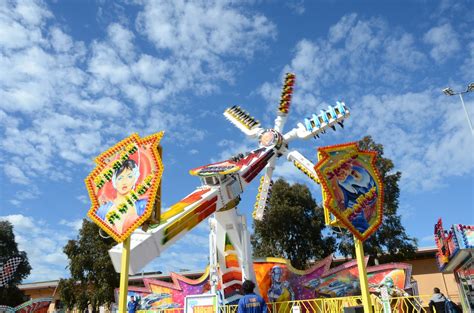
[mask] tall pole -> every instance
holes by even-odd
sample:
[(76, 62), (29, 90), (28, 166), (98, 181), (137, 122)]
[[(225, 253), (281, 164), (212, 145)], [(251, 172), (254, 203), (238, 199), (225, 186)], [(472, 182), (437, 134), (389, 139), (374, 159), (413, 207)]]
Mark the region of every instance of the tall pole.
[(217, 223), (215, 213), (209, 220), (210, 231), (209, 234), (209, 274), (210, 280), (211, 294), (217, 295), (217, 286), (219, 278), (218, 276), (217, 259), (217, 233), (216, 235), (217, 227)]
[(462, 105), (466, 115), (469, 125), (471, 131), (471, 135), (473, 135), (474, 137), (474, 133), (472, 124), (466, 107), (462, 96), (462, 93), (459, 93), (459, 96), (461, 100)]
[(127, 306), (128, 284), (129, 265), (130, 255), (130, 235), (123, 243), (122, 257), (121, 262), (120, 288), (119, 295), (119, 313), (127, 313)]
[(362, 296), (362, 300), (365, 313), (372, 313), (372, 307), (370, 295), (369, 290), (367, 275), (364, 257), (363, 242), (358, 239), (354, 236), (357, 263), (359, 275), (360, 284)]

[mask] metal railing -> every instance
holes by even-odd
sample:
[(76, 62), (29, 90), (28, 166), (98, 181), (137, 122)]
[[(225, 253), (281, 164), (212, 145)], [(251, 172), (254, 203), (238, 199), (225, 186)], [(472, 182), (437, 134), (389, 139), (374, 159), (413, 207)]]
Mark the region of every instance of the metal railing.
[[(268, 309), (269, 313), (291, 313), (293, 306), (299, 306), (300, 312), (315, 313), (338, 313), (343, 312), (344, 308), (362, 305), (361, 296), (354, 296), (352, 297), (330, 298), (294, 301), (270, 303), (268, 305)], [(431, 312), (428, 308), (429, 301), (431, 297), (430, 295), (421, 295), (417, 296), (393, 297), (389, 300), (392, 313), (409, 313), (413, 312), (426, 313)], [(372, 296), (373, 313), (383, 313), (383, 306), (381, 301), (377, 296)], [(224, 306), (219, 308), (219, 313), (237, 313), (237, 305), (232, 306)], [(451, 300), (457, 302), (455, 298)]]
[[(362, 305), (361, 296), (353, 296), (351, 297), (327, 298), (269, 303), (268, 304), (268, 313), (291, 313), (294, 306), (298, 306), (301, 313), (340, 313), (344, 311), (344, 308)], [(414, 312), (421, 313), (431, 313), (428, 307), (431, 295), (420, 295), (416, 296), (391, 297), (389, 302), (392, 313), (410, 313)], [(152, 310), (140, 310), (136, 313), (184, 313), (184, 308), (173, 308), (175, 309)], [(381, 299), (373, 295), (372, 296), (373, 313), (384, 313)], [(237, 305), (220, 306), (217, 313), (237, 313)], [(452, 297), (451, 300), (459, 304), (459, 297)]]
[(174, 308), (176, 309), (172, 309), (154, 310), (138, 310), (137, 313), (184, 313), (184, 308)]
[[(293, 307), (297, 305), (300, 309), (300, 312), (312, 312), (316, 313), (337, 312), (342, 312), (344, 307), (356, 306), (362, 303), (360, 296), (356, 296), (352, 297), (330, 298), (319, 299), (303, 300), (280, 302), (268, 303), (268, 309), (269, 313), (281, 313), (292, 312)], [(232, 306), (224, 306), (219, 308), (219, 313), (237, 313), (237, 305)]]

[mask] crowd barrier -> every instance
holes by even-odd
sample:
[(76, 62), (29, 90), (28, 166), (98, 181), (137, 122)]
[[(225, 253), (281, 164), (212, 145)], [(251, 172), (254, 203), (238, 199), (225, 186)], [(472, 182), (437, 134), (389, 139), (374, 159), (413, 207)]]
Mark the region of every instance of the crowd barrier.
[[(340, 313), (344, 312), (344, 308), (359, 306), (362, 304), (361, 296), (353, 296), (351, 297), (327, 298), (269, 303), (268, 306), (268, 313), (291, 313), (294, 306), (298, 306), (301, 313)], [(432, 295), (419, 295), (417, 296), (391, 297), (389, 302), (392, 313), (410, 313), (414, 312), (421, 313), (436, 313), (431, 311), (427, 308)], [(137, 313), (184, 313), (184, 308), (172, 308), (174, 309), (152, 310), (138, 310)], [(373, 313), (384, 313), (383, 305), (379, 297), (372, 296)], [(237, 305), (226, 305), (218, 308), (217, 313), (237, 313)], [(460, 300), (457, 296), (450, 299), (459, 304)], [(71, 313), (84, 313), (78, 310), (70, 310)], [(116, 313), (118, 311), (112, 311), (112, 313)], [(109, 312), (107, 309), (105, 312)]]
[[(301, 313), (339, 313), (343, 312), (345, 308), (362, 305), (362, 301), (361, 296), (355, 296), (351, 297), (329, 298), (270, 303), (268, 303), (268, 313), (291, 313), (294, 306), (298, 306)], [(410, 313), (414, 312), (425, 313), (431, 313), (428, 307), (431, 295), (420, 295), (416, 296), (391, 297), (389, 301), (392, 313)], [(384, 313), (383, 305), (379, 297), (372, 296), (373, 313)], [(184, 309), (168, 309), (164, 310), (142, 310), (136, 312), (140, 313), (184, 313)], [(237, 313), (237, 305), (219, 307), (218, 313)], [(451, 298), (452, 301), (459, 303), (459, 298)]]

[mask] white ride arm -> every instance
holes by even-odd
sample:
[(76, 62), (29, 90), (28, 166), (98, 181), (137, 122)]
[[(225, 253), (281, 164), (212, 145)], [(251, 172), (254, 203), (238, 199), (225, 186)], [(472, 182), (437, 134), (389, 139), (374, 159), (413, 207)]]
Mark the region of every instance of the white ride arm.
[(269, 197), (271, 193), (271, 189), (273, 184), (272, 177), (273, 172), (275, 168), (276, 156), (273, 156), (269, 161), (266, 167), (265, 174), (261, 177), (255, 204), (254, 206), (254, 210), (252, 214), (254, 219), (261, 221), (263, 218), (265, 209), (268, 203)]
[(259, 121), (255, 120), (253, 116), (252, 118), (249, 113), (242, 109), (238, 106), (234, 106), (225, 110), (224, 115), (228, 120), (249, 137), (258, 137), (264, 130), (258, 126), (260, 126)]
[(277, 113), (277, 117), (275, 121), (274, 129), (279, 133), (283, 132), (284, 126), (286, 122), (288, 113), (289, 113), (293, 91), (293, 87), (295, 83), (295, 75), (292, 73), (287, 73), (285, 77), (285, 81), (282, 90), (280, 102)]
[[(182, 200), (174, 205), (167, 211), (161, 214), (161, 224), (156, 228), (147, 231), (137, 230), (131, 235), (131, 247), (129, 273), (132, 275), (137, 273), (144, 267), (162, 253), (166, 249), (213, 213), (222, 208), (222, 201), (220, 201), (220, 195), (219, 188), (212, 188), (204, 186), (199, 188)], [(118, 244), (109, 250), (109, 254), (116, 271), (120, 273), (121, 267), (121, 257), (123, 248), (123, 244)]]
[(291, 163), (292, 161), (293, 165), (314, 181), (319, 184), (319, 180), (316, 172), (314, 168), (315, 165), (309, 160), (302, 155), (302, 154), (295, 150), (287, 154), (287, 158)]
[(343, 102), (337, 102), (337, 106), (329, 106), (326, 111), (321, 110), (319, 115), (313, 114), (311, 118), (305, 118), (304, 124), (300, 123), (297, 124), (297, 128), (293, 129), (284, 135), (285, 141), (289, 141), (298, 138), (302, 139), (306, 139), (319, 136), (319, 134), (324, 133), (330, 128), (336, 130), (336, 125), (343, 127), (343, 121), (350, 116), (350, 112), (347, 108)]

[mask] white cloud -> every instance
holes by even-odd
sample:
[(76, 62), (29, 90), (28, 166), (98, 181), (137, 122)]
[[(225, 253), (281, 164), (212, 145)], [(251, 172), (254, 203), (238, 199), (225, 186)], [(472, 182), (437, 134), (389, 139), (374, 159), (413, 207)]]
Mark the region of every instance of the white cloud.
[(24, 185), (25, 185), (31, 182), (30, 181), (19, 167), (14, 164), (5, 164), (4, 167), (5, 174), (10, 178), (12, 182)]
[(257, 14), (249, 16), (232, 7), (231, 3), (223, 1), (196, 1), (192, 2), (180, 1), (169, 3), (150, 1), (145, 1), (145, 8), (139, 15), (137, 22), (139, 29), (143, 31), (158, 49), (170, 49), (174, 54), (185, 55), (191, 59), (197, 58), (197, 61), (213, 63), (213, 55), (237, 55), (241, 54), (252, 55), (261, 44), (261, 40), (275, 35), (275, 26), (264, 16)]
[(435, 242), (435, 240), (434, 235), (427, 235), (429, 236), (425, 236), (419, 239), (421, 245), (422, 243), (425, 246), (434, 246)]
[(45, 18), (51, 17), (51, 13), (40, 5), (40, 4), (35, 1), (21, 1), (17, 3), (14, 9), (15, 17), (20, 19), (30, 26), (39, 26), (45, 22)]
[(112, 23), (108, 28), (108, 33), (110, 40), (112, 44), (116, 49), (116, 50), (124, 59), (129, 60), (133, 59), (135, 53), (135, 49), (133, 45), (134, 34), (132, 32), (121, 25), (116, 23)]
[[(472, 138), (462, 118), (462, 112), (449, 105), (448, 99), (440, 94), (439, 89), (432, 90), (429, 82), (420, 83), (415, 80), (419, 71), (424, 71), (431, 65), (420, 50), (414, 36), (401, 30), (392, 31), (381, 19), (360, 20), (354, 13), (343, 17), (337, 24), (330, 28), (327, 40), (322, 39), (314, 42), (304, 39), (297, 43), (293, 58), (282, 72), (296, 72), (296, 85), (292, 109), (301, 118), (328, 106), (325, 99), (344, 100), (351, 110), (351, 118), (346, 122), (344, 130), (334, 134), (354, 138), (372, 135), (375, 141), (384, 145), (386, 157), (391, 158), (402, 173), (402, 185), (412, 191), (433, 189), (443, 185), (444, 178), (448, 176), (466, 175), (474, 170), (474, 157), (472, 153), (464, 153), (473, 150)], [(270, 103), (275, 103), (279, 95), (281, 83), (267, 83), (261, 85), (260, 94)], [(277, 168), (278, 172), (291, 174), (289, 166), (285, 164)], [(432, 31), (428, 37), (434, 39), (439, 31)], [(413, 90), (412, 84), (417, 83), (418, 90)], [(473, 106), (468, 100), (467, 107)], [(423, 90), (425, 84), (428, 88)]]
[(304, 0), (294, 0), (290, 1), (285, 1), (285, 5), (292, 10), (295, 14), (300, 15), (304, 14), (306, 10), (304, 4)]
[[(67, 260), (67, 256), (62, 252), (63, 248), (69, 239), (74, 239), (81, 226), (82, 220), (70, 221), (62, 220), (56, 225), (43, 220), (20, 214), (13, 214), (15, 215), (0, 216), (0, 220), (6, 220), (12, 223), (16, 240), (19, 250), (26, 251), (32, 270), (26, 281), (43, 281), (62, 278), (69, 276), (69, 274), (66, 270)], [(64, 230), (60, 225), (68, 226), (68, 230)]]
[(341, 40), (346, 37), (348, 32), (353, 28), (357, 20), (357, 14), (353, 13), (343, 16), (338, 23), (330, 27), (329, 32), (328, 38), (330, 42), (335, 43)]
[[(294, 72), (297, 77), (292, 109), (299, 114), (311, 114), (328, 105), (333, 105), (336, 100), (343, 100), (355, 98), (367, 90), (390, 88), (395, 84), (399, 86), (409, 85), (414, 76), (407, 76), (407, 72), (413, 71), (419, 68), (425, 58), (423, 54), (417, 47), (413, 35), (399, 30), (393, 32), (383, 20), (373, 18), (366, 20), (359, 19), (356, 14), (350, 14), (343, 17), (340, 21), (330, 28), (327, 39), (320, 39), (313, 41), (302, 39), (296, 45), (293, 59), (283, 68), (282, 73), (289, 72)], [(268, 103), (275, 103), (278, 99), (280, 92), (281, 78), (277, 83), (264, 83), (259, 91)], [(343, 92), (344, 99), (339, 98), (343, 95), (326, 94), (328, 88)], [(335, 100), (328, 104), (325, 99), (330, 97)]]
[(305, 182), (311, 181), (311, 183), (315, 183), (308, 178), (308, 181), (305, 180), (305, 174), (303, 173), (294, 166), (291, 162), (284, 160), (285, 161), (280, 161), (276, 164), (273, 176), (274, 181), (280, 177), (284, 178), (284, 179), (290, 183), (295, 183), (296, 181)]
[(385, 155), (394, 160), (396, 167), (402, 171), (402, 182), (409, 190), (429, 190), (442, 186), (445, 177), (470, 173), (474, 168), (474, 156), (463, 151), (472, 151), (474, 147), (469, 130), (466, 126), (460, 110), (453, 110), (446, 102), (447, 98), (440, 96), (434, 96), (431, 91), (416, 93), (409, 93), (397, 95), (371, 96), (365, 96), (361, 99), (361, 106), (353, 110), (352, 120), (348, 126), (356, 132), (362, 134), (371, 134), (377, 142), (382, 143), (385, 148)]
[(218, 142), (217, 146), (221, 148), (220, 151), (221, 151), (216, 158), (211, 158), (211, 162), (217, 162), (229, 159), (231, 157), (236, 155), (240, 153), (245, 153), (257, 148), (257, 143), (254, 139), (250, 139), (246, 137), (240, 141), (232, 140), (225, 139)]
[(430, 53), (431, 57), (435, 59), (438, 62), (443, 62), (454, 55), (460, 48), (459, 37), (458, 35), (450, 24), (443, 24), (443, 25), (431, 28), (423, 37), (424, 41), (432, 46)]
[(60, 226), (61, 225), (64, 225), (69, 227), (73, 229), (76, 233), (78, 233), (82, 226), (83, 220), (81, 219), (74, 220), (72, 221), (68, 221), (63, 219), (59, 221)]
[(54, 49), (58, 52), (66, 52), (73, 48), (73, 41), (71, 37), (63, 32), (62, 30), (56, 27), (54, 27), (50, 30), (51, 34), (51, 43)]
[[(231, 81), (237, 63), (250, 57), (265, 46), (265, 42), (275, 35), (275, 26), (262, 15), (241, 12), (229, 3), (216, 2), (212, 5), (206, 2), (166, 4), (151, 2), (136, 5), (139, 12), (136, 22), (137, 29), (127, 28), (127, 21), (122, 19), (107, 26), (106, 38), (94, 38), (89, 45), (74, 39), (56, 19), (44, 2), (33, 1), (0, 3), (0, 108), (1, 151), (8, 155), (1, 169), (12, 183), (28, 184), (35, 177), (46, 174), (53, 179), (69, 179), (71, 164), (90, 163), (90, 159), (100, 151), (133, 132), (145, 135), (164, 129), (177, 144), (203, 140), (205, 132), (196, 128), (190, 115), (183, 113), (175, 99), (187, 90), (199, 95), (216, 91), (221, 81)], [(149, 39), (157, 51), (144, 53), (135, 42), (136, 38)], [(172, 31), (173, 41), (163, 41), (169, 27)], [(223, 58), (232, 57), (234, 61), (229, 63)]]
[(465, 81), (469, 82), (473, 82), (472, 68), (473, 70), (474, 68), (474, 41), (472, 41), (466, 45), (467, 47), (467, 51), (469, 51), (469, 55), (465, 58), (463, 64), (461, 68), (461, 72)]
[(75, 198), (81, 202), (81, 203), (85, 204), (90, 205), (90, 201), (88, 197), (85, 195), (80, 195)]

